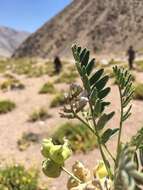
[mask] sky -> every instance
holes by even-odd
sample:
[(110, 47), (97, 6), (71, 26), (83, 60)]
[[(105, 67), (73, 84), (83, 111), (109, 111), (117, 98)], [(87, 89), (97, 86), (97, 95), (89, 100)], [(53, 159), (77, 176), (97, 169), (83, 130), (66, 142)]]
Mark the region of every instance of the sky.
[(15, 29), (24, 31), (33, 32), (35, 31), (51, 18), (55, 15), (71, 2), (73, 0), (0, 0), (0, 26), (5, 26), (10, 27)]

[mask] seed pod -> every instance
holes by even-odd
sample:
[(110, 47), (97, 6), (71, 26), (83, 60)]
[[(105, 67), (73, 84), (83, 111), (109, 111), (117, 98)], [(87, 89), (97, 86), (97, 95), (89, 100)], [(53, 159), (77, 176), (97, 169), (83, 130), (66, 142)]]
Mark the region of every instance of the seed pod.
[(70, 190), (74, 187), (77, 187), (79, 184), (79, 182), (74, 179), (71, 177), (70, 177), (67, 183), (67, 189)]
[(62, 170), (60, 166), (61, 165), (59, 165), (53, 161), (49, 159), (45, 159), (47, 160), (43, 161), (42, 166), (42, 170), (46, 176), (53, 178), (56, 178), (60, 176)]
[(49, 157), (55, 162), (60, 165), (64, 165), (65, 160), (66, 160), (70, 157), (72, 152), (71, 151), (71, 150), (68, 146), (67, 142), (65, 141), (66, 142), (62, 145), (55, 145), (50, 149), (50, 153)]
[(91, 176), (90, 172), (87, 168), (86, 169), (82, 163), (77, 161), (74, 165), (73, 164), (72, 170), (75, 176), (79, 178), (81, 181), (86, 182), (90, 180)]
[(42, 143), (41, 152), (44, 157), (49, 158), (49, 153), (50, 149), (55, 145), (52, 143), (52, 139), (51, 138), (49, 139), (44, 139)]

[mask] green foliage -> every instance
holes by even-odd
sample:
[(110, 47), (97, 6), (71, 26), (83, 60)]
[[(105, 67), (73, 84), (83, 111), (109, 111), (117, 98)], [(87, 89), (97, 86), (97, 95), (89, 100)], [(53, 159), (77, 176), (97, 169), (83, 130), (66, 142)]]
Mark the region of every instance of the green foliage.
[(13, 166), (8, 166), (4, 168), (0, 168), (0, 190), (37, 190), (38, 188), (38, 172), (36, 170), (32, 169), (26, 170), (23, 166), (19, 165), (15, 165)]
[(115, 79), (116, 77), (117, 84), (119, 88), (120, 95), (121, 101), (121, 112), (122, 110), (121, 117), (123, 123), (131, 114), (131, 110), (132, 106), (130, 105), (126, 111), (125, 109), (130, 103), (131, 99), (132, 100), (134, 93), (134, 89), (132, 83), (132, 75), (127, 71), (129, 70), (122, 69), (121, 67), (121, 69), (116, 66), (113, 68), (115, 75)]
[(39, 92), (41, 94), (45, 94), (49, 93), (52, 94), (56, 92), (56, 91), (53, 84), (49, 82), (48, 82), (44, 84)]
[[(143, 133), (142, 129), (133, 137), (130, 142), (123, 144), (121, 139), (122, 135), (122, 130), (124, 122), (128, 119), (131, 114), (131, 107), (132, 109), (131, 101), (134, 95), (133, 78), (129, 71), (123, 68), (119, 68), (118, 66), (113, 66), (113, 75), (115, 79), (116, 83), (118, 87), (120, 98), (120, 118), (119, 127), (115, 128), (107, 127), (107, 123), (114, 117), (115, 111), (107, 113), (106, 108), (111, 104), (106, 99), (110, 91), (110, 87), (107, 86), (109, 78), (109, 74), (105, 74), (103, 67), (96, 70), (95, 69), (96, 62), (95, 59), (90, 59), (90, 51), (85, 48), (83, 49), (75, 45), (72, 48), (73, 55), (75, 60), (76, 67), (82, 81), (82, 85), (76, 84), (71, 84), (68, 92), (65, 97), (65, 103), (62, 112), (60, 113), (62, 117), (69, 119), (77, 119), (81, 122), (83, 126), (76, 127), (72, 127), (70, 123), (65, 124), (58, 129), (53, 136), (54, 142), (61, 144), (64, 136), (69, 139), (72, 149), (75, 151), (73, 147), (78, 138), (78, 147), (81, 146), (81, 142), (83, 142), (82, 147), (84, 147), (84, 152), (89, 146), (86, 145), (92, 144), (94, 139), (96, 141), (95, 143), (98, 147), (103, 161), (104, 171), (100, 168), (102, 170), (101, 173), (106, 173), (106, 175), (112, 182), (114, 186), (113, 189), (118, 190), (124, 189), (125, 190), (141, 190), (143, 185), (143, 174), (140, 170), (143, 166)], [(114, 134), (118, 134), (117, 143), (117, 148), (114, 156), (113, 152), (108, 147), (108, 143), (111, 138)], [(83, 141), (88, 139), (86, 135), (86, 130), (90, 131), (92, 139), (87, 142)], [(76, 180), (70, 172), (66, 172), (71, 175), (70, 176)], [(113, 162), (109, 162), (110, 159), (107, 157), (111, 157), (112, 161)], [(98, 189), (104, 189), (107, 184), (103, 187)], [(109, 188), (105, 189), (112, 189), (111, 185)], [(80, 184), (79, 180), (77, 180)]]
[(138, 60), (140, 61), (136, 61), (135, 63), (137, 67), (137, 69), (139, 72), (143, 72), (143, 60)]
[(36, 59), (24, 58), (20, 58), (18, 59), (10, 59), (6, 62), (5, 66), (6, 64), (7, 66), (11, 72), (19, 75), (26, 75), (28, 77), (40, 77), (46, 74), (50, 74), (49, 75), (53, 72), (53, 64), (51, 62), (39, 64), (37, 60)]
[(63, 93), (59, 93), (56, 95), (55, 96), (51, 102), (50, 107), (53, 108), (61, 106), (65, 104), (65, 98)]
[(3, 114), (11, 111), (16, 107), (15, 103), (9, 100), (1, 100), (0, 103), (0, 114)]
[(62, 144), (63, 142), (64, 137), (66, 137), (67, 140), (68, 138), (71, 147), (74, 152), (86, 152), (95, 148), (96, 146), (97, 148), (97, 141), (93, 134), (86, 126), (81, 123), (76, 124), (68, 122), (60, 126), (54, 133), (52, 137), (53, 141), (57, 144)]
[(131, 146), (134, 146), (137, 151), (138, 148), (142, 148), (143, 146), (143, 128), (142, 128), (136, 133), (138, 134), (136, 134), (132, 137), (130, 142)]
[(143, 100), (143, 83), (137, 83), (136, 85), (135, 83), (135, 88), (134, 99)]
[(8, 79), (3, 82), (0, 86), (0, 89), (4, 91), (11, 90), (17, 90), (17, 89), (21, 90), (25, 88), (24, 84), (23, 84), (18, 80), (14, 78), (12, 79), (13, 78), (9, 79)]
[(29, 121), (31, 122), (42, 121), (46, 120), (46, 119), (51, 117), (50, 113), (49, 115), (46, 109), (42, 108), (39, 109), (34, 111), (30, 116)]
[(69, 84), (75, 82), (77, 77), (78, 77), (77, 73), (72, 71), (70, 72), (65, 72), (61, 74), (61, 75), (58, 79), (57, 78), (55, 82), (58, 83), (65, 83)]
[(8, 64), (6, 60), (0, 60), (0, 73), (4, 73), (6, 71), (7, 67)]
[(123, 63), (122, 61), (119, 61), (112, 59), (109, 61), (109, 65), (119, 65)]

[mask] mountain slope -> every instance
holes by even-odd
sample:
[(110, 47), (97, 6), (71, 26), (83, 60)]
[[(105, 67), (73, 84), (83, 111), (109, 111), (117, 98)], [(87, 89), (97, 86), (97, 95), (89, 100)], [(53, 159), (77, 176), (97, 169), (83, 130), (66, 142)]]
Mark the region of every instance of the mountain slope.
[(51, 57), (57, 54), (65, 56), (69, 54), (69, 48), (71, 44), (75, 42), (81, 45), (90, 48), (94, 52), (118, 52), (122, 50), (126, 50), (128, 46), (132, 44), (138, 49), (143, 49), (143, 1), (137, 0), (89, 0), (91, 1), (83, 0), (74, 0), (72, 3), (50, 21), (46, 23), (38, 30), (27, 39), (15, 52), (13, 56), (16, 57), (26, 56), (30, 56)]
[(7, 57), (11, 56), (15, 50), (29, 35), (29, 33), (27, 32), (23, 32), (17, 31), (13, 29), (6, 27), (0, 27), (0, 56)]

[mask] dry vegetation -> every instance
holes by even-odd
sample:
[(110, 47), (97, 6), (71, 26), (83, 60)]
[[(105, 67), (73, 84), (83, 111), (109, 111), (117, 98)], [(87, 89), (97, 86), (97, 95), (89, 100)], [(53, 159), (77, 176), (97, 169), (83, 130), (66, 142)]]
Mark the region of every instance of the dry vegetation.
[[(80, 131), (76, 124), (64, 124), (63, 120), (59, 115), (61, 107), (64, 103), (64, 93), (68, 87), (67, 83), (71, 83), (79, 80), (73, 64), (71, 63), (64, 64), (62, 73), (58, 76), (53, 75), (54, 68), (52, 62), (40, 60), (36, 61), (35, 59), (21, 59), (17, 60), (12, 60), (0, 61), (0, 76), (1, 80), (0, 85), (0, 121), (1, 125), (0, 130), (0, 134), (1, 141), (0, 150), (3, 154), (1, 156), (1, 160), (4, 160), (3, 165), (9, 161), (9, 159), (24, 163), (25, 166), (31, 166), (36, 165), (36, 167), (40, 166), (41, 161), (40, 148), (41, 139), (48, 136), (54, 136), (56, 142), (61, 142), (61, 139), (64, 135), (69, 137), (73, 143), (73, 150), (77, 153), (68, 161), (67, 165), (68, 165), (75, 160), (83, 158), (84, 162), (90, 167), (93, 167), (95, 163), (95, 157), (99, 159), (99, 155), (96, 150), (96, 142), (93, 142), (91, 137), (87, 131)], [(138, 84), (143, 80), (143, 76), (141, 69), (142, 61), (136, 63), (136, 68), (133, 72), (135, 83), (135, 89), (136, 93), (135, 98), (140, 100), (134, 100), (133, 105), (133, 115), (130, 120), (125, 124), (127, 125), (123, 138), (126, 139), (134, 132), (138, 129), (133, 127), (136, 122), (136, 126), (140, 125), (143, 121), (140, 116), (143, 111), (143, 104), (142, 100), (143, 94), (142, 84)], [(125, 63), (117, 62), (112, 60), (106, 67), (98, 62), (98, 67), (102, 68), (104, 67), (106, 72), (110, 74), (111, 78), (111, 84), (114, 83), (112, 71), (112, 67), (115, 63), (125, 67)], [(54, 190), (57, 185), (62, 184), (66, 180), (63, 175), (59, 180), (53, 181), (48, 181), (46, 184), (50, 190)], [(112, 85), (112, 92), (109, 98), (114, 106), (118, 109), (117, 95), (116, 85)], [(116, 125), (118, 118), (118, 111), (114, 120), (108, 125)], [(81, 152), (86, 152), (90, 150), (91, 152), (90, 157), (87, 153), (85, 155)], [(109, 146), (114, 149), (115, 146), (113, 142)], [(4, 170), (11, 170), (11, 168), (7, 168)], [(62, 190), (66, 190), (64, 186)], [(84, 139), (86, 143), (83, 143)], [(42, 178), (44, 182), (43, 176)]]

